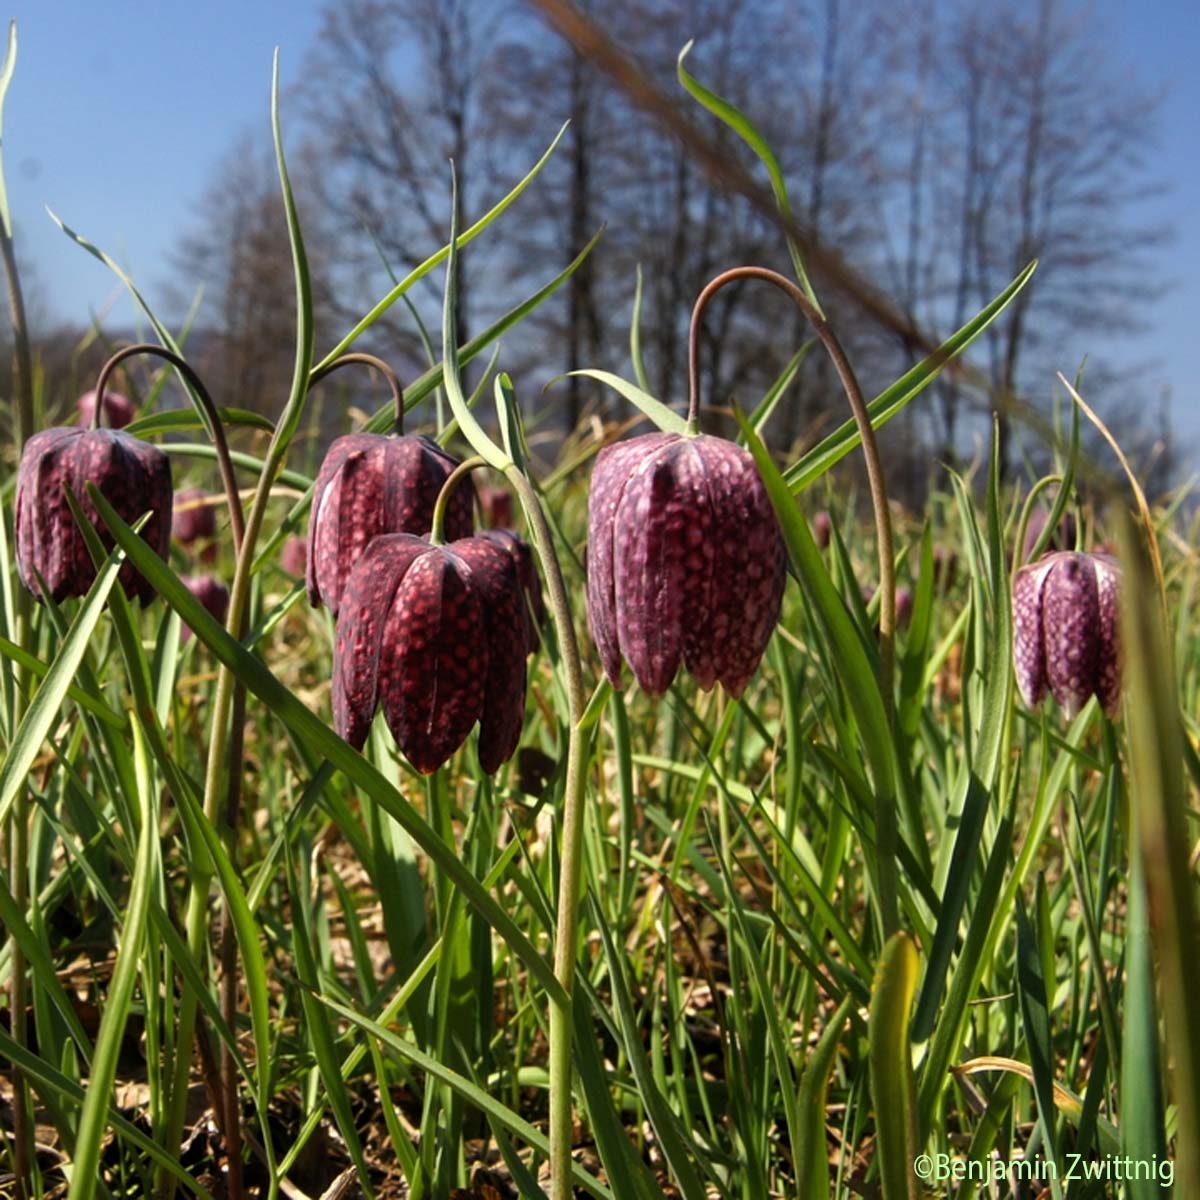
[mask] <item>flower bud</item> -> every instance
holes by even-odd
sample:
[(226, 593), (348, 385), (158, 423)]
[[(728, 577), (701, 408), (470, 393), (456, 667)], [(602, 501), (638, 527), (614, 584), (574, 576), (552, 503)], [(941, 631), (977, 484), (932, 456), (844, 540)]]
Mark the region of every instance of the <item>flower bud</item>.
[(294, 535), (289, 537), (284, 541), (280, 554), (280, 565), (285, 572), (293, 576), (302, 576), (306, 575), (307, 559), (307, 544), (304, 538)]
[(196, 488), (187, 488), (174, 493), (172, 533), (177, 541), (184, 545), (189, 545), (201, 539), (211, 539), (216, 533), (216, 510), (207, 502), (209, 497), (203, 490)]
[(598, 457), (590, 488), (587, 589), (589, 626), (606, 673), (615, 688), (621, 689), (621, 657), (625, 658), (642, 688), (652, 696), (664, 694), (682, 662), (706, 691), (719, 679), (731, 696), (740, 696), (760, 661), (778, 618), (785, 579), (785, 550), (776, 517), (750, 454), (731, 442), (715, 437), (652, 433), (605, 448)]
[(519, 740), (525, 708), (525, 651), (524, 600), (512, 554), (490, 540), (473, 536), (438, 547), (408, 533), (375, 537), (349, 574), (337, 623), (332, 700), (336, 731), (358, 750), (364, 745), (376, 708), (380, 706), (399, 747), (418, 771), (431, 774), (459, 748), (476, 722), (480, 721), (479, 756), (483, 769), (490, 774), (514, 753)]
[[(336, 618), (351, 569), (374, 537), (384, 534), (404, 532), (419, 535), (429, 532), (437, 495), (458, 462), (426, 436), (389, 436), (359, 433), (337, 438), (324, 459), (314, 489), (308, 539), (307, 585), (310, 602), (315, 606), (325, 603)], [(470, 488), (457, 488), (448, 501), (445, 524), (447, 539), (467, 537), (474, 528)]]
[(513, 517), (512, 494), (502, 487), (488, 486), (479, 488), (479, 497), (485, 528), (490, 529), (511, 528)]
[[(224, 624), (228, 611), (230, 596), (225, 584), (211, 575), (184, 576), (181, 580), (191, 593), (217, 622)], [(182, 631), (182, 640), (186, 642), (193, 636), (193, 631), (185, 624)]]
[(1117, 601), (1120, 569), (1110, 556), (1061, 551), (1049, 554), (1017, 571), (1013, 584), (1014, 657), (1018, 686), (1025, 704), (1034, 709), (1049, 690), (1069, 718), (1075, 717), (1092, 694), (1097, 696), (1106, 713), (1114, 716), (1120, 699), (1120, 668)]
[[(131, 401), (122, 394), (106, 389), (102, 409), (102, 424), (114, 430), (123, 428), (131, 423), (135, 416), (135, 410)], [(94, 421), (96, 392), (92, 390), (81, 395), (76, 403), (81, 425), (89, 428)]]
[[(43, 599), (39, 574), (54, 601), (85, 594), (95, 579), (95, 566), (69, 508), (64, 489), (69, 488), (106, 548), (112, 548), (114, 542), (85, 489), (93, 483), (125, 521), (132, 523), (148, 511), (152, 514), (140, 534), (161, 557), (167, 557), (172, 520), (172, 487), (169, 460), (158, 448), (125, 434), (108, 429), (55, 427), (37, 433), (26, 442), (18, 471), (15, 515), (18, 570), (24, 586), (36, 599)], [(156, 595), (152, 586), (126, 561), (117, 576), (128, 597), (136, 596), (144, 605)]]
[(511, 529), (489, 529), (476, 535), (499, 546), (512, 557), (523, 592), (523, 613), (526, 632), (526, 653), (533, 653), (537, 648), (539, 641), (539, 632), (545, 621), (546, 613), (539, 575), (535, 566), (532, 547)]

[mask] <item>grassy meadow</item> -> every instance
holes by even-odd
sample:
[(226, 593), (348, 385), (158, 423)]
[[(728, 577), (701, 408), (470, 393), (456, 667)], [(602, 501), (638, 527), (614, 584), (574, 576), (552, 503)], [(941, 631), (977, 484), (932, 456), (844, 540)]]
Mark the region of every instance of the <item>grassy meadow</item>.
[[(821, 442), (786, 455), (764, 448), (799, 358), (766, 395), (701, 413), (705, 430), (736, 436), (754, 455), (782, 528), (790, 567), (781, 617), (761, 666), (740, 699), (700, 690), (684, 671), (661, 701), (605, 684), (584, 613), (588, 483), (596, 452), (616, 438), (683, 424), (639, 383), (636, 314), (630, 380), (595, 378), (608, 411), (557, 437), (553, 391), (526, 397), (492, 351), (579, 263), (461, 347), (454, 340), (456, 250), (438, 248), (350, 331), (312, 330), (304, 246), (280, 150), (281, 214), (290, 227), (298, 296), (295, 382), (272, 421), (222, 406), (245, 520), (238, 551), (222, 496), (211, 562), (176, 543), (164, 564), (114, 511), (99, 504), (95, 581), (82, 598), (35, 605), (17, 580), (13, 512), (18, 440), (68, 418), (48, 405), (45, 379), (18, 380), (0, 495), (0, 825), (0, 1196), (405, 1197), (797, 1198), (1200, 1196), (1200, 966), (1195, 908), (1196, 558), (1180, 495), (1150, 507), (1113, 457), (1085, 462), (1078, 445), (1089, 418), (1066, 384), (1051, 474), (1002, 482), (986, 453), (959, 474), (946, 469), (923, 514), (885, 506), (896, 578), (912, 603), (889, 648), (879, 556), (880, 513), (845, 501), (861, 431), (851, 418)], [(361, 756), (332, 731), (330, 685), (336, 626), (281, 557), (290, 537), (305, 535), (317, 452), (309, 382), (427, 273), (447, 282), (438, 361), (405, 385), (407, 427), (488, 462), (478, 481), (512, 490), (518, 530), (537, 548), (550, 613), (532, 658), (518, 753), (491, 777), (480, 770), (474, 733), (444, 768), (422, 777), (402, 758), (380, 716)], [(1036, 506), (1051, 510), (1042, 544), (1070, 510), (1081, 550), (1115, 544), (1122, 566), (1123, 702), (1114, 720), (1092, 698), (1072, 720), (1050, 699), (1031, 712), (1015, 693), (1011, 571)], [(210, 420), (184, 379), (149, 357), (128, 368), (139, 416), (127, 430), (168, 452), (176, 485), (219, 491)], [(963, 328), (867, 405), (874, 426), (931, 399), (931, 384), (1035, 275), (1031, 266)], [(179, 582), (200, 571), (222, 578), (234, 596), (224, 627)], [(459, 236), (485, 247), (538, 169)], [(114, 583), (126, 554), (160, 593), (142, 609)], [(158, 345), (179, 351), (177, 338), (126, 280)], [(816, 542), (810, 520), (823, 509), (833, 518), (828, 546)], [(390, 427), (382, 390), (368, 429)]]

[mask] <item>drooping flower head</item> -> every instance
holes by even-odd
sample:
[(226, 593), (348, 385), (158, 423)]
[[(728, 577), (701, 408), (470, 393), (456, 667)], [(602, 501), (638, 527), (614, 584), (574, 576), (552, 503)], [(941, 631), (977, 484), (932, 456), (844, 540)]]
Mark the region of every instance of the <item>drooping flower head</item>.
[(397, 744), (418, 771), (432, 773), (454, 753), (479, 721), (479, 759), (484, 770), (491, 774), (516, 750), (524, 715), (526, 630), (524, 600), (514, 558), (506, 549), (483, 537), (468, 537), (437, 546), (422, 538), (402, 533), (375, 537), (352, 568), (344, 589), (337, 623), (332, 700), (336, 731), (358, 750), (364, 745), (376, 709), (380, 707)]
[[(83, 538), (73, 519), (63, 488), (69, 488), (105, 546), (111, 548), (113, 540), (85, 490), (92, 483), (126, 521), (132, 523), (148, 511), (151, 515), (140, 536), (163, 558), (167, 557), (172, 521), (172, 485), (169, 461), (160, 449), (124, 433), (109, 429), (54, 427), (35, 434), (26, 442), (19, 467), (16, 494), (16, 531), (18, 571), (23, 584), (36, 599), (44, 599), (38, 577), (43, 580), (52, 601), (85, 594), (95, 579), (96, 571)], [(126, 561), (117, 576), (126, 594), (147, 603), (156, 595), (152, 586)]]
[(480, 532), (476, 535), (500, 547), (512, 557), (524, 595), (523, 612), (525, 619), (527, 653), (533, 653), (537, 648), (539, 641), (539, 631), (545, 623), (546, 613), (541, 584), (530, 545), (513, 530), (505, 528), (497, 528)]
[(479, 499), (485, 527), (489, 529), (506, 529), (511, 527), (513, 518), (512, 494), (505, 488), (494, 486), (485, 486), (478, 490)]
[[(337, 438), (324, 459), (314, 488), (308, 538), (307, 581), (309, 600), (315, 607), (324, 602), (336, 618), (351, 569), (373, 539), (381, 535), (402, 532), (420, 535), (429, 531), (437, 495), (458, 462), (428, 437), (357, 433)], [(461, 487), (450, 498), (445, 519), (448, 538), (468, 537), (474, 527), (470, 489)]]
[[(133, 421), (135, 414), (134, 404), (123, 394), (106, 389), (102, 406), (103, 423), (112, 429), (122, 429)], [(82, 394), (76, 402), (81, 426), (88, 427), (94, 424), (96, 396), (95, 389)]]
[(208, 501), (208, 493), (199, 488), (185, 488), (176, 492), (171, 521), (171, 531), (176, 541), (188, 546), (202, 538), (212, 538), (217, 533), (217, 512)]
[[(228, 589), (224, 583), (212, 575), (206, 574), (195, 576), (183, 576), (181, 580), (192, 594), (215, 620), (223, 624), (226, 618), (230, 598)], [(185, 624), (182, 631), (182, 640), (186, 642), (193, 636), (192, 630)]]
[(285, 540), (280, 552), (280, 565), (286, 573), (297, 577), (306, 575), (307, 561), (307, 544), (304, 538), (292, 534)]
[(813, 515), (812, 528), (813, 537), (820, 549), (827, 549), (830, 543), (832, 531), (832, 520), (828, 511), (822, 510)]
[(1048, 690), (1071, 719), (1094, 694), (1108, 715), (1115, 715), (1120, 699), (1120, 661), (1118, 635), (1118, 592), (1121, 575), (1117, 563), (1108, 555), (1061, 551), (1048, 554), (1017, 571), (1013, 584), (1014, 653), (1017, 682), (1025, 704), (1036, 708)]
[(589, 626), (606, 674), (616, 689), (622, 687), (621, 660), (626, 660), (642, 688), (653, 697), (667, 692), (682, 662), (705, 690), (719, 680), (732, 696), (739, 696), (757, 668), (779, 615), (785, 578), (785, 550), (776, 518), (750, 453), (718, 437), (652, 433), (605, 448), (596, 459), (589, 499), (587, 598)]

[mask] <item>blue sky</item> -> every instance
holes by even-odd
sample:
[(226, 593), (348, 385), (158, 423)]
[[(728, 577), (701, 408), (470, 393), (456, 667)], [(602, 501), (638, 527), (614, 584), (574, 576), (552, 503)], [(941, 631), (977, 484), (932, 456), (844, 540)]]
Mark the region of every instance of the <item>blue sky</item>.
[[(210, 183), (214, 166), (239, 133), (268, 123), (271, 55), (279, 46), (283, 87), (296, 80), (320, 23), (321, 0), (184, 3), (180, 0), (12, 0), (0, 13), (17, 19), (20, 43), (17, 71), (5, 108), (3, 152), (21, 260), (31, 265), (34, 302), (49, 316), (81, 324), (117, 296), (109, 321), (121, 324), (132, 312), (107, 270), (67, 240), (45, 215), (44, 205), (124, 263), (153, 302), (169, 279), (171, 243), (193, 222), (196, 201)], [(1097, 0), (1094, 10), (1120, 60), (1141, 83), (1166, 89), (1156, 153), (1159, 176), (1171, 182), (1170, 193), (1149, 205), (1149, 215), (1173, 222), (1179, 235), (1165, 257), (1174, 288), (1150, 313), (1154, 329), (1111, 357), (1149, 364), (1146, 391), (1155, 396), (1169, 388), (1177, 432), (1200, 442), (1200, 337), (1196, 328), (1200, 310), (1200, 84), (1200, 4), (1193, 0)], [(1064, 347), (1063, 369), (1069, 376), (1088, 347)]]

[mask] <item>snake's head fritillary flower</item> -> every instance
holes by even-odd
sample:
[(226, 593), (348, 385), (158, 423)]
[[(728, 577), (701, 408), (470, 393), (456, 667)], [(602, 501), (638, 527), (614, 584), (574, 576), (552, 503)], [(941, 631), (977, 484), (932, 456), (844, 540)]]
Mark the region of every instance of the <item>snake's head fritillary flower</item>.
[(506, 529), (512, 527), (513, 517), (513, 503), (511, 493), (505, 488), (493, 486), (487, 486), (479, 488), (479, 496), (485, 529)]
[(1036, 708), (1048, 690), (1071, 719), (1094, 694), (1108, 715), (1115, 715), (1120, 699), (1120, 661), (1118, 635), (1118, 594), (1121, 573), (1114, 559), (1106, 555), (1060, 551), (1048, 554), (1016, 571), (1013, 586), (1014, 654), (1017, 682), (1025, 704)]
[(208, 494), (197, 488), (187, 488), (176, 492), (174, 498), (172, 532), (176, 540), (186, 546), (202, 539), (211, 539), (216, 534), (216, 513), (209, 501)]
[[(217, 622), (224, 624), (228, 610), (230, 595), (225, 584), (213, 576), (207, 575), (184, 576), (181, 581)], [(182, 639), (187, 642), (193, 635), (191, 629), (185, 625), (182, 631)]]
[[(134, 404), (123, 394), (106, 389), (103, 402), (102, 423), (111, 429), (122, 429), (133, 421), (135, 414)], [(96, 392), (92, 390), (82, 394), (77, 401), (77, 408), (82, 426), (88, 427), (92, 425), (95, 412)]]
[(652, 433), (607, 447), (597, 458), (589, 498), (587, 598), (589, 626), (608, 679), (620, 690), (622, 656), (645, 692), (659, 697), (671, 686), (681, 662), (707, 691), (718, 679), (732, 696), (739, 697), (757, 668), (778, 618), (785, 579), (785, 550), (777, 520), (750, 453), (718, 437)]
[(498, 528), (484, 531), (476, 535), (502, 548), (512, 556), (524, 595), (523, 611), (525, 619), (527, 653), (533, 653), (537, 648), (539, 641), (539, 631), (545, 623), (546, 613), (540, 579), (535, 565), (533, 552), (528, 543), (511, 529)]
[[(308, 539), (307, 585), (310, 602), (317, 607), (323, 602), (336, 618), (351, 569), (373, 539), (379, 535), (395, 533), (425, 534), (429, 531), (437, 495), (458, 462), (428, 437), (356, 433), (336, 439), (322, 463), (314, 489)], [(466, 538), (474, 528), (470, 488), (458, 488), (449, 499), (445, 524), (447, 538)]]
[[(124, 433), (105, 428), (55, 427), (34, 434), (25, 445), (18, 471), (15, 515), (18, 569), (23, 584), (36, 599), (43, 599), (40, 576), (54, 601), (86, 594), (97, 572), (70, 510), (64, 488), (69, 488), (105, 546), (111, 548), (114, 542), (85, 489), (92, 483), (125, 521), (132, 523), (148, 511), (151, 515), (140, 536), (163, 558), (167, 556), (172, 520), (172, 486), (169, 460), (158, 448)], [(127, 596), (139, 598), (144, 605), (156, 595), (152, 586), (126, 561), (117, 576)]]
[(306, 575), (307, 559), (307, 544), (304, 538), (292, 534), (284, 541), (280, 554), (280, 564), (283, 570), (290, 575), (299, 577)]
[(514, 559), (506, 549), (482, 537), (467, 537), (438, 547), (408, 533), (376, 537), (350, 571), (337, 624), (332, 701), (336, 729), (355, 749), (363, 748), (376, 708), (381, 708), (398, 745), (418, 771), (430, 774), (450, 758), (478, 720), (480, 766), (492, 774), (517, 748), (524, 716), (526, 635), (523, 596)]

